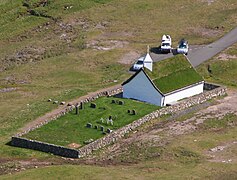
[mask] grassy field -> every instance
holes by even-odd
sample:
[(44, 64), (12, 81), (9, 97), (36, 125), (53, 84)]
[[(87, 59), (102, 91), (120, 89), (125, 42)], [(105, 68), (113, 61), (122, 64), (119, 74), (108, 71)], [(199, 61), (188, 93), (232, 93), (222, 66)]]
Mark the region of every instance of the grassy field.
[[(83, 146), (85, 141), (91, 139), (95, 140), (99, 138), (105, 136), (99, 128), (103, 125), (105, 133), (107, 129), (115, 130), (134, 121), (147, 114), (159, 108), (159, 107), (153, 105), (147, 104), (140, 102), (127, 99), (115, 98), (110, 98), (104, 97), (92, 102), (96, 104), (96, 108), (91, 108), (91, 103), (87, 103), (84, 105), (84, 109), (80, 110), (79, 115), (75, 114), (75, 110), (55, 121), (52, 121), (48, 124), (25, 135), (24, 137), (32, 139), (64, 146), (74, 143), (79, 144)], [(117, 101), (117, 103), (112, 103), (112, 100), (119, 101), (123, 101), (125, 105), (119, 105)], [(107, 122), (108, 117), (112, 115), (113, 124)], [(132, 115), (132, 113), (128, 113), (128, 109), (129, 111), (135, 110), (136, 115)], [(92, 123), (92, 128), (86, 127), (87, 123)], [(99, 129), (94, 129), (96, 125)]]
[(236, 69), (237, 67), (237, 52), (236, 47), (237, 49), (237, 44), (235, 44), (231, 47), (230, 47), (213, 58), (206, 62), (201, 65), (197, 68), (198, 72), (202, 74), (204, 78), (208, 81), (211, 81), (217, 83), (226, 85), (230, 87), (236, 87), (237, 83)]
[[(0, 157), (14, 159), (29, 159), (33, 158), (46, 159), (53, 156), (48, 154), (35, 151), (7, 146), (6, 144), (19, 129), (36, 118), (58, 107), (45, 101), (49, 98), (61, 101), (67, 101), (104, 87), (113, 86), (113, 80), (123, 81), (131, 75), (127, 73), (130, 64), (122, 64), (118, 62), (129, 52), (137, 52), (142, 55), (148, 45), (155, 46), (159, 45), (161, 36), (166, 33), (171, 35), (175, 46), (182, 37), (188, 39), (190, 44), (202, 44), (214, 41), (236, 26), (236, 11), (237, 5), (235, 0), (215, 1), (209, 5), (203, 1), (192, 0), (188, 1), (182, 0), (176, 2), (159, 0), (137, 1), (114, 0), (108, 1), (86, 1), (67, 0), (51, 1), (52, 4), (44, 8), (36, 6), (35, 10), (42, 10), (52, 18), (30, 15), (22, 5), (23, 0), (0, 0), (0, 68), (4, 67), (0, 74), (0, 103)], [(227, 164), (221, 164), (206, 163), (199, 165), (195, 170), (188, 166), (163, 162), (158, 167), (168, 167), (160, 170), (165, 174), (184, 176), (197, 173), (203, 178), (205, 171), (208, 177), (212, 177), (212, 171), (208, 172), (210, 164), (216, 173), (220, 172), (230, 174), (234, 170), (235, 166)], [(205, 79), (235, 87), (236, 78), (236, 64), (234, 60), (211, 62), (212, 76), (207, 72), (207, 63), (198, 69), (204, 75)], [(119, 176), (138, 177), (141, 173), (148, 178), (161, 174), (159, 169), (152, 175), (152, 170), (145, 167), (145, 161), (143, 165), (139, 165), (134, 169), (134, 173), (130, 173), (130, 168), (120, 167), (121, 173), (117, 171), (118, 167), (110, 167), (110, 171)], [(72, 177), (78, 176), (79, 167), (86, 173), (85, 168), (80, 166), (61, 166), (41, 169), (30, 170), (29, 173), (33, 172), (36, 178), (41, 171), (46, 176), (50, 174), (67, 175), (66, 170), (71, 169), (70, 173)], [(98, 47), (105, 44), (112, 47), (111, 40), (121, 42), (125, 41), (124, 45), (107, 51), (97, 50), (90, 46), (94, 41)], [(28, 51), (32, 46), (35, 50), (33, 56), (24, 60), (15, 58), (23, 52)], [(96, 169), (94, 176), (106, 177), (101, 168), (92, 166)], [(16, 175), (27, 180), (28, 171)], [(236, 55), (236, 45), (228, 53)], [(5, 88), (17, 88), (8, 92), (1, 92)], [(73, 5), (71, 9), (64, 10), (64, 5)], [(39, 58), (35, 58), (38, 50), (42, 51)], [(147, 167), (157, 167), (148, 162)], [(73, 29), (67, 28), (69, 23)], [(67, 39), (62, 39), (66, 34)], [(124, 173), (129, 172), (131, 176)], [(134, 57), (130, 57), (132, 62)], [(189, 171), (184, 171), (186, 167)]]

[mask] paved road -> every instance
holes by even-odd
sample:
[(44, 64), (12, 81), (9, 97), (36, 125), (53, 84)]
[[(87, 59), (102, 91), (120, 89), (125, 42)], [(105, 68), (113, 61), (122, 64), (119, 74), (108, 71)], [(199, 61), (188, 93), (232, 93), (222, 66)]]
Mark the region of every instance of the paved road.
[[(211, 58), (228, 47), (237, 42), (237, 27), (231, 31), (218, 40), (208, 45), (202, 46), (190, 46), (188, 57), (193, 66), (195, 67), (207, 60)], [(151, 55), (154, 61), (159, 61), (173, 56), (173, 54), (172, 53), (166, 54), (161, 54), (156, 50), (152, 50), (152, 51)]]

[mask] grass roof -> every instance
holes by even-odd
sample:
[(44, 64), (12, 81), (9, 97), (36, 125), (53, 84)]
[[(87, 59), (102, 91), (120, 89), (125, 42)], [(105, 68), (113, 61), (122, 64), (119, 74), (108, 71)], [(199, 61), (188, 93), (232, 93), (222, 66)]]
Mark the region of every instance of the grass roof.
[(154, 63), (153, 64), (153, 70), (152, 72), (146, 69), (145, 70), (145, 71), (153, 81), (154, 84), (159, 88), (162, 93), (168, 93), (173, 91), (193, 84), (202, 81), (203, 79), (195, 70), (184, 55), (176, 55), (174, 57)]

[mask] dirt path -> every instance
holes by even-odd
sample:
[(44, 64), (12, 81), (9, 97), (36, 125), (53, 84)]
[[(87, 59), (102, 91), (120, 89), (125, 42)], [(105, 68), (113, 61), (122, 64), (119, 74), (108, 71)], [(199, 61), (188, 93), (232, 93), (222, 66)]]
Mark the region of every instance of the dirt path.
[(27, 130), (37, 126), (49, 119), (53, 118), (54, 117), (62, 111), (67, 108), (67, 104), (69, 103), (74, 105), (79, 102), (88, 98), (89, 97), (93, 96), (101, 92), (112, 90), (121, 87), (120, 83), (119, 85), (117, 85), (110, 87), (98, 90), (99, 91), (88, 93), (87, 95), (83, 96), (80, 97), (76, 99), (66, 103), (66, 105), (61, 105), (56, 109), (52, 110), (54, 111), (49, 112), (42, 116), (27, 124), (18, 131), (22, 132), (27, 131)]

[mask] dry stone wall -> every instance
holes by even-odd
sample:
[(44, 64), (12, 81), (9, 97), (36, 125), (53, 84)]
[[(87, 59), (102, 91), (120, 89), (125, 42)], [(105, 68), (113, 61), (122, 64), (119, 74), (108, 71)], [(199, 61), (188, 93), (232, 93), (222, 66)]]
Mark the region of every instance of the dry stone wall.
[[(78, 150), (66, 148), (64, 147), (46, 143), (41, 142), (27, 139), (20, 136), (26, 133), (47, 123), (52, 120), (54, 120), (68, 112), (74, 109), (75, 107), (71, 107), (59, 113), (58, 115), (42, 124), (40, 126), (34, 127), (25, 132), (12, 137), (11, 145), (21, 147), (38, 150), (51, 153), (57, 155), (74, 158), (83, 157), (93, 152), (94, 151), (104, 147), (116, 141), (121, 138), (126, 134), (134, 130), (138, 127), (147, 122), (151, 120), (168, 114), (172, 114), (190, 107), (194, 105), (200, 104), (213, 98), (218, 96), (222, 96), (226, 94), (226, 87), (219, 87), (214, 89), (192, 97), (185, 99), (174, 105), (166, 107), (148, 114), (141, 118), (103, 137), (83, 147)], [(122, 88), (114, 89), (113, 90), (99, 93), (97, 95), (84, 99), (83, 102), (89, 102), (98, 98), (102, 96), (112, 96), (118, 94), (122, 92)], [(206, 86), (212, 89), (215, 86), (207, 85)]]
[(54, 154), (55, 155), (57, 155), (72, 158), (77, 158), (79, 157), (79, 153), (77, 150), (63, 147), (62, 146), (58, 146), (53, 144), (46, 143), (38, 141), (26, 139), (27, 138), (17, 137), (12, 137), (11, 145), (24, 148), (32, 149), (41, 151)]

